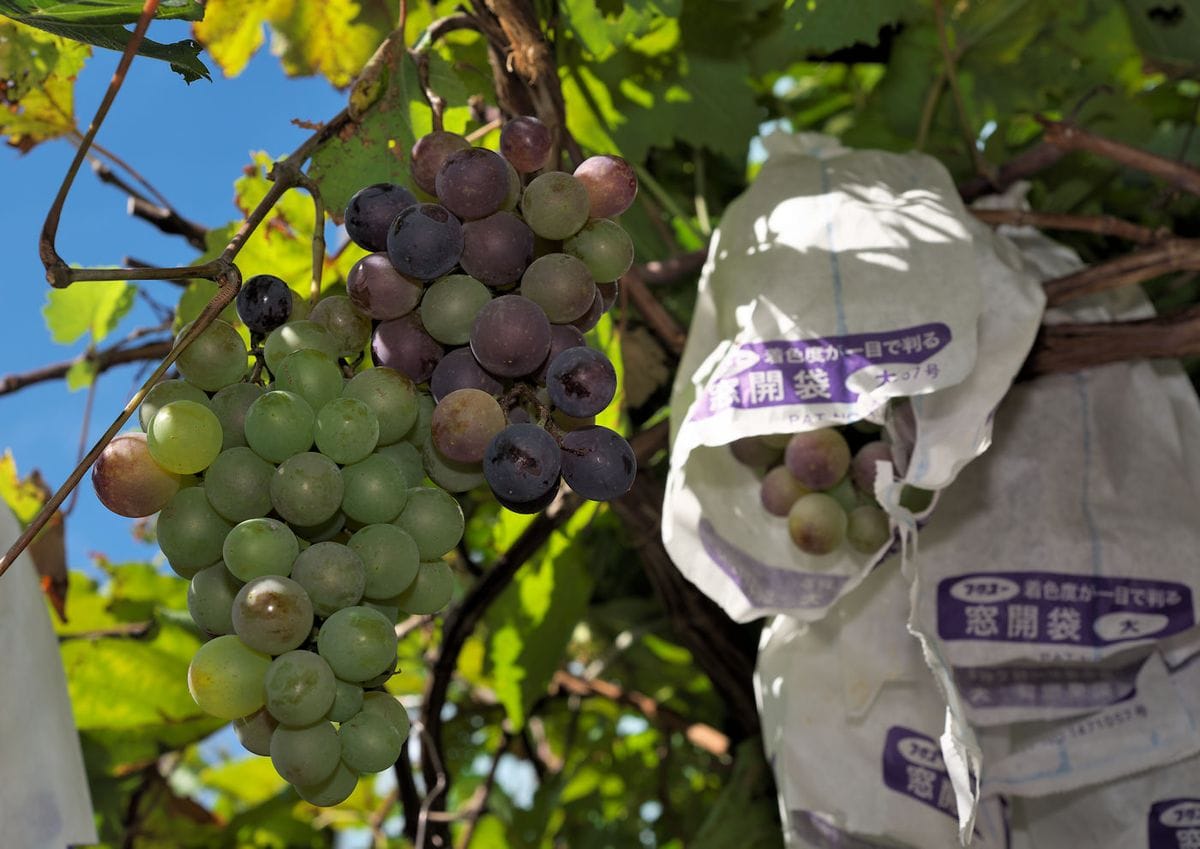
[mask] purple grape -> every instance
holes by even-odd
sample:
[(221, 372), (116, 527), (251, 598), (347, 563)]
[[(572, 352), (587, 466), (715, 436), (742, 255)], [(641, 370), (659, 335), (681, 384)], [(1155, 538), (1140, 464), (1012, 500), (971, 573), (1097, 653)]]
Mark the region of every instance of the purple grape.
[(431, 418), (431, 437), (434, 445), (443, 456), (458, 463), (471, 464), (482, 462), (485, 450), (494, 436), (507, 426), (506, 418), (496, 399), (482, 390), (468, 388), (454, 391), (439, 401)]
[(588, 158), (576, 168), (574, 175), (587, 189), (590, 203), (589, 218), (610, 218), (621, 214), (631, 206), (637, 194), (638, 182), (634, 169), (627, 161), (619, 157), (608, 155), (599, 155)]
[(430, 195), (436, 195), (436, 177), (446, 158), (453, 153), (470, 148), (470, 143), (458, 134), (442, 131), (434, 131), (418, 139), (412, 147), (410, 169), (414, 182), (424, 191)]
[(429, 380), (436, 366), (443, 356), (443, 349), (423, 328), (418, 317), (414, 313), (398, 318), (380, 323), (375, 330), (372, 340), (372, 355), (376, 365), (389, 367), (407, 376), (415, 383), (423, 383)]
[(579, 495), (588, 500), (607, 501), (625, 494), (632, 487), (637, 471), (636, 457), (627, 441), (614, 431), (601, 426), (593, 426), (567, 433), (562, 440), (562, 475), (567, 484)]
[(572, 347), (558, 355), (551, 363), (547, 372), (546, 387), (553, 405), (569, 416), (580, 418), (596, 415), (605, 409), (613, 399), (616, 389), (616, 375), (614, 367), (602, 352), (588, 347)]
[(532, 258), (534, 242), (533, 233), (523, 221), (511, 212), (500, 211), (481, 219), (463, 224), (464, 245), (460, 261), (463, 269), (472, 277), (490, 287), (506, 286), (520, 280)]
[(617, 281), (610, 281), (612, 282), (597, 283), (596, 286), (602, 298), (602, 305), (603, 311), (607, 313), (614, 305), (619, 295), (619, 285)]
[(401, 274), (421, 280), (432, 280), (450, 272), (459, 261), (464, 243), (461, 223), (444, 207), (437, 204), (421, 203), (406, 208), (393, 220), (387, 239), (387, 253), (392, 264)]
[(512, 501), (496, 496), (497, 502), (503, 507), (515, 513), (528, 515), (540, 512), (550, 505), (557, 495), (559, 490), (558, 485), (553, 485), (542, 497), (526, 502), (520, 502)]
[(794, 503), (801, 497), (811, 491), (793, 477), (787, 467), (780, 465), (768, 471), (761, 481), (760, 499), (765, 511), (774, 516), (786, 517)]
[(559, 445), (550, 434), (535, 424), (513, 424), (503, 429), (489, 443), (484, 455), (483, 472), (488, 485), (497, 496), (510, 503), (529, 503), (541, 498), (558, 484), (561, 460)]
[(837, 484), (846, 474), (849, 468), (851, 457), (848, 444), (840, 432), (832, 427), (794, 434), (786, 446), (785, 461), (788, 469), (797, 480), (811, 490), (826, 490)]
[(386, 253), (374, 253), (360, 259), (352, 268), (347, 276), (347, 292), (350, 299), (357, 308), (373, 319), (382, 320), (398, 318), (411, 312), (419, 302), (424, 291), (420, 282), (403, 275), (394, 268)]
[(530, 173), (539, 170), (547, 166), (552, 146), (552, 136), (549, 128), (536, 117), (528, 116), (520, 116), (505, 124), (501, 131), (500, 140), (500, 153), (521, 173)]
[(481, 309), (472, 328), (470, 343), (471, 351), (481, 366), (494, 375), (510, 378), (525, 376), (537, 370), (549, 353), (551, 326), (540, 306), (519, 295), (506, 295), (494, 299)]
[(551, 343), (548, 355), (535, 377), (538, 383), (545, 383), (546, 376), (550, 365), (559, 354), (570, 348), (586, 346), (587, 342), (582, 332), (573, 326), (569, 324), (565, 325), (552, 325), (551, 332)]
[(503, 390), (502, 384), (488, 373), (478, 364), (469, 348), (463, 347), (449, 352), (438, 362), (429, 381), (430, 391), (435, 401), (441, 401), (444, 397), (457, 390), (468, 388), (478, 389), (497, 397)]
[(592, 303), (587, 312), (570, 323), (583, 332), (589, 331), (597, 325), (604, 312), (602, 295), (597, 288), (593, 285), (594, 295)]
[(878, 440), (864, 444), (853, 457), (851, 468), (851, 475), (855, 486), (862, 492), (874, 498), (874, 486), (876, 475), (876, 463), (880, 461), (895, 462), (890, 444)]
[(440, 203), (461, 219), (466, 220), (480, 219), (491, 215), (501, 209), (509, 190), (508, 169), (504, 159), (495, 152), (482, 148), (474, 147), (452, 153), (445, 158), (435, 178), (436, 194)]
[(395, 217), (404, 209), (417, 203), (417, 199), (407, 188), (391, 183), (377, 183), (361, 189), (352, 196), (346, 207), (344, 220), (347, 233), (354, 242), (368, 251), (377, 252), (386, 250), (388, 230)]
[(281, 278), (268, 274), (260, 274), (252, 277), (244, 283), (236, 298), (236, 310), (239, 317), (250, 331), (257, 334), (266, 334), (287, 322), (291, 314), (292, 294), (287, 284)]

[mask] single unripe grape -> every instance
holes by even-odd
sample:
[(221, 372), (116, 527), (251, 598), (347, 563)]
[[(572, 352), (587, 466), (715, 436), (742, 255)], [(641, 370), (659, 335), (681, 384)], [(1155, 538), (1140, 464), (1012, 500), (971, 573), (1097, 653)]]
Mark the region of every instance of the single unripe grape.
[(233, 726), (235, 733), (243, 747), (249, 752), (262, 756), (269, 756), (270, 739), (279, 723), (264, 707), (249, 716), (238, 718), (233, 721)]
[(797, 500), (788, 514), (788, 529), (793, 542), (800, 550), (813, 555), (829, 554), (840, 546), (846, 534), (848, 518), (844, 510), (832, 497), (822, 493), (810, 493)]
[(770, 444), (765, 437), (755, 436), (740, 438), (729, 444), (732, 455), (742, 464), (755, 469), (760, 469), (774, 465), (782, 458), (782, 449)]
[(312, 545), (300, 553), (293, 564), (291, 577), (305, 589), (318, 616), (327, 617), (340, 609), (358, 604), (366, 586), (366, 568), (361, 557), (352, 547), (325, 540)]
[(375, 448), (379, 437), (380, 424), (373, 410), (363, 402), (353, 398), (339, 397), (325, 404), (317, 414), (315, 426), (315, 441), (318, 451), (335, 462), (343, 465), (355, 463), (368, 457)]
[(312, 444), (315, 421), (314, 411), (306, 401), (295, 393), (275, 390), (265, 393), (252, 403), (247, 411), (245, 419), (245, 434), (249, 447), (263, 459), (273, 463), (279, 463), (300, 452), (307, 451)]
[(365, 581), (363, 596), (372, 599), (385, 599), (397, 595), (409, 587), (417, 576), (420, 563), (419, 550), (411, 535), (400, 527), (390, 524), (370, 524), (355, 533), (348, 542), (348, 546), (361, 560), (364, 567)]
[(240, 319), (252, 333), (265, 335), (286, 322), (291, 315), (292, 293), (286, 282), (274, 275), (260, 274), (246, 280), (239, 292), (236, 301), (236, 310)]
[(539, 236), (551, 240), (565, 239), (580, 231), (587, 221), (590, 203), (587, 191), (583, 184), (571, 175), (558, 171), (549, 171), (537, 177), (526, 186), (521, 203), (521, 210), (527, 224)]
[(451, 274), (435, 282), (427, 289), (421, 302), (422, 321), (427, 332), (437, 341), (446, 345), (463, 345), (469, 341), (470, 329), (479, 310), (492, 299), (492, 294), (483, 283), (466, 274)]
[(174, 570), (183, 577), (190, 579), (200, 570), (220, 560), (223, 542), (233, 525), (222, 518), (211, 508), (203, 486), (194, 486), (180, 490), (161, 511), (156, 527), (158, 544)]
[[(238, 382), (245, 376), (248, 365), (248, 351), (242, 337), (232, 325), (220, 319), (215, 319), (190, 345), (179, 354), (175, 364), (181, 375), (190, 383), (205, 391), (214, 391)], [(192, 328), (190, 323), (182, 329), (176, 343)]]
[(398, 516), (407, 498), (406, 482), (402, 474), (395, 464), (383, 457), (371, 455), (362, 460), (343, 468), (341, 474), (344, 485), (344, 493), (340, 508), (350, 520), (367, 524), (389, 522)]
[(793, 477), (785, 466), (778, 466), (767, 472), (762, 481), (760, 491), (760, 499), (765, 510), (772, 515), (782, 517), (787, 516), (793, 504), (801, 497), (811, 491)]
[(552, 323), (562, 324), (576, 320), (589, 310), (595, 297), (595, 285), (591, 274), (585, 264), (576, 257), (563, 253), (551, 253), (539, 257), (531, 263), (521, 278), (521, 294), (539, 305)]
[(225, 538), (222, 551), (223, 559), (231, 574), (243, 582), (268, 575), (286, 576), (290, 575), (293, 563), (299, 553), (299, 544), (292, 530), (285, 523), (269, 518), (256, 518), (241, 522), (231, 530)]
[(147, 446), (153, 459), (166, 470), (178, 474), (193, 474), (204, 470), (215, 460), (220, 451), (223, 437), (220, 422), (208, 406), (192, 401), (181, 400), (169, 403), (156, 413), (147, 430)]
[(834, 499), (848, 514), (862, 503), (862, 497), (853, 484), (848, 473), (844, 478), (832, 487), (824, 491), (828, 495)]
[(105, 507), (115, 514), (132, 518), (149, 516), (163, 509), (180, 490), (181, 480), (179, 476), (164, 469), (156, 463), (150, 453), (144, 433), (128, 433), (116, 437), (101, 453), (92, 471), (92, 481), (98, 498)]
[(457, 500), (447, 493), (436, 489), (422, 487), (410, 489), (407, 504), (393, 524), (408, 532), (416, 544), (422, 561), (437, 560), (456, 546), (462, 537), (465, 524), (462, 509)]
[(435, 446), (442, 455), (453, 461), (470, 464), (482, 462), (485, 450), (493, 437), (508, 425), (503, 411), (496, 399), (486, 392), (478, 389), (464, 388), (450, 393), (441, 399), (434, 411), (431, 423), (431, 437)]
[(291, 353), (282, 360), (274, 374), (275, 378), (274, 389), (294, 393), (304, 399), (314, 413), (320, 410), (326, 403), (340, 396), (345, 381), (340, 369), (335, 361), (322, 352), (310, 348)]
[(399, 468), (406, 481), (406, 487), (411, 488), (420, 486), (425, 477), (424, 467), (419, 448), (408, 442), (400, 442), (378, 448), (375, 453), (390, 460)]
[(318, 652), (329, 664), (339, 679), (356, 683), (368, 680), (388, 669), (395, 662), (397, 642), (393, 624), (380, 612), (358, 605), (340, 610), (329, 617), (321, 627), (317, 640)]
[(849, 514), (846, 538), (857, 551), (868, 554), (873, 554), (885, 546), (891, 540), (891, 530), (889, 517), (881, 508), (871, 505), (862, 505), (853, 509)]
[(380, 716), (387, 720), (402, 738), (407, 738), (411, 725), (407, 712), (402, 704), (392, 694), (385, 692), (366, 692), (363, 698), (362, 711), (366, 713), (372, 713)]
[(210, 406), (210, 399), (204, 391), (182, 379), (163, 380), (152, 387), (143, 400), (138, 411), (139, 423), (143, 431), (147, 431), (154, 416), (161, 408), (174, 401), (187, 400), (206, 406)]
[(249, 581), (239, 592), (234, 602), (232, 618), (236, 634), (247, 646), (270, 655), (279, 655), (297, 648), (309, 637), (313, 624), (313, 611), (311, 602), (301, 586), (288, 578), (271, 575)]
[(404, 591), (386, 600), (389, 605), (395, 605), (399, 610), (411, 615), (424, 615), (436, 613), (444, 608), (449, 602), (453, 594), (455, 582), (450, 566), (443, 559), (421, 563), (415, 579)]
[(339, 356), (351, 360), (363, 352), (370, 338), (371, 328), (370, 318), (358, 310), (348, 296), (334, 295), (325, 297), (315, 305), (310, 315), (310, 319), (326, 328), (337, 344)]
[(357, 714), (362, 708), (364, 696), (363, 687), (358, 684), (335, 679), (336, 692), (334, 700), (327, 715), (327, 719), (336, 722), (344, 722)]
[(361, 773), (375, 773), (391, 767), (400, 756), (404, 740), (387, 719), (374, 713), (361, 712), (340, 726), (339, 735), (342, 746), (342, 760), (352, 769)]
[(867, 443), (861, 447), (852, 459), (851, 474), (854, 484), (860, 491), (874, 498), (874, 486), (876, 475), (876, 463), (884, 461), (895, 464), (891, 445), (880, 440)]
[(430, 433), (430, 424), (436, 403), (434, 399), (430, 394), (422, 392), (417, 395), (417, 415), (413, 423), (401, 438), (419, 448), (423, 446), (429, 441)]
[(792, 435), (785, 452), (785, 462), (790, 472), (803, 484), (813, 490), (828, 490), (844, 477), (849, 469), (851, 458), (849, 446), (840, 432), (831, 427)]
[(924, 513), (933, 503), (935, 492), (906, 484), (902, 489), (899, 501), (900, 505), (911, 512), (917, 514)]
[(350, 797), (356, 788), (359, 775), (339, 760), (331, 775), (322, 781), (312, 784), (295, 784), (294, 789), (303, 800), (315, 806), (328, 807), (338, 805)]
[(569, 323), (574, 327), (584, 333), (588, 332), (596, 327), (604, 313), (603, 306), (603, 299), (598, 289), (594, 284), (593, 289), (593, 300), (591, 305), (587, 311), (581, 316)]
[(422, 460), (426, 474), (436, 486), (447, 492), (459, 493), (469, 491), (484, 484), (485, 480), (481, 463), (459, 463), (442, 455), (431, 440), (422, 447)]
[(580, 259), (586, 265), (596, 281), (607, 282), (616, 280), (626, 273), (632, 265), (634, 257), (634, 246), (629, 236), (619, 224), (605, 217), (591, 220), (576, 233), (563, 241), (563, 251)]
[(354, 398), (361, 401), (373, 410), (379, 422), (378, 446), (390, 445), (402, 439), (417, 420), (419, 409), (418, 393), (411, 379), (393, 369), (378, 367), (361, 372), (353, 377), (345, 386), (342, 393), (343, 397)]
[(196, 572), (190, 582), (187, 597), (188, 609), (192, 619), (200, 629), (211, 635), (233, 634), (232, 611), (234, 600), (242, 585), (226, 568), (222, 562)]
[(336, 731), (330, 722), (322, 720), (311, 725), (292, 728), (281, 725), (275, 731), (270, 742), (270, 756), (274, 767), (280, 776), (294, 785), (315, 785), (328, 779), (335, 771), (340, 762), (340, 742)]
[(282, 362), (288, 355), (301, 350), (312, 349), (320, 351), (334, 361), (338, 356), (338, 344), (332, 335), (321, 324), (307, 320), (293, 321), (277, 328), (269, 334), (264, 344), (263, 353), (267, 368), (274, 374)]
[(316, 722), (324, 717), (333, 704), (336, 693), (336, 682), (331, 669), (319, 655), (309, 651), (295, 650), (285, 653), (274, 659), (266, 672), (264, 681), (267, 709), (279, 722), (292, 726), (302, 726)]
[(246, 447), (233, 447), (224, 451), (214, 460), (205, 473), (205, 491), (211, 506), (222, 518), (234, 523), (266, 516), (272, 509), (269, 491), (270, 482), (276, 468)]
[(247, 446), (244, 430), (245, 417), (249, 408), (265, 391), (262, 386), (252, 383), (236, 383), (219, 390), (210, 400), (210, 406), (220, 422), (222, 429), (222, 451), (241, 446)]
[(265, 699), (263, 680), (270, 663), (270, 656), (246, 646), (236, 635), (222, 635), (200, 646), (190, 664), (188, 672), (188, 688), (195, 702), (204, 711), (221, 719), (232, 720), (251, 714), (263, 706)]
[(344, 484), (340, 470), (332, 460), (318, 453), (307, 452), (290, 457), (278, 467), (270, 485), (272, 503), (277, 513), (289, 523), (307, 528), (324, 523), (338, 512), (344, 495)]

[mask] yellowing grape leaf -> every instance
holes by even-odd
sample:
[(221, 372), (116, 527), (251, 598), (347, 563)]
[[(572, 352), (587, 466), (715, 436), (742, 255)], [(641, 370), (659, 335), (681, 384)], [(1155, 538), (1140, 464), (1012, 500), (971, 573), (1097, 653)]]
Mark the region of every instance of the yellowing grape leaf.
[(0, 498), (12, 511), (22, 526), (27, 525), (41, 508), (45, 500), (44, 494), (31, 478), (20, 479), (14, 457), (10, 450), (6, 449), (0, 459)]
[(135, 287), (125, 281), (78, 282), (65, 289), (50, 289), (47, 295), (47, 302), (42, 311), (48, 329), (54, 342), (61, 344), (72, 344), (90, 331), (92, 343), (97, 343), (106, 337), (133, 306)]
[(279, 3), (256, 0), (208, 0), (203, 20), (193, 24), (193, 34), (206, 48), (211, 56), (226, 77), (234, 77), (241, 73), (251, 57), (261, 46), (264, 40), (263, 30), (268, 16)]
[(0, 134), (8, 136), (8, 144), (24, 152), (40, 142), (66, 134), (75, 129), (73, 88), (75, 77), (91, 51), (87, 46), (0, 17), (0, 80), (4, 80), (3, 91), (5, 103), (0, 108)]

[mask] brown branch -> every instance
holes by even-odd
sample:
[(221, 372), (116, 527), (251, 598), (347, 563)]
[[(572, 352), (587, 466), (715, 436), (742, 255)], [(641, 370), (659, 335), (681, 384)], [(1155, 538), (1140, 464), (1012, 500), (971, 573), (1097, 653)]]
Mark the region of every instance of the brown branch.
[(1171, 232), (1164, 228), (1149, 228), (1113, 216), (1103, 215), (1082, 215), (1036, 212), (1013, 209), (971, 209), (971, 213), (979, 220), (992, 226), (1008, 225), (1013, 226), (1029, 226), (1043, 229), (1085, 232), (1114, 237), (1143, 244), (1151, 244), (1168, 238)]
[(27, 372), (9, 374), (0, 379), (0, 395), (9, 394), (32, 384), (64, 377), (71, 367), (82, 361), (89, 361), (95, 364), (98, 372), (103, 372), (113, 367), (127, 363), (160, 359), (170, 352), (173, 343), (168, 340), (149, 342), (133, 348), (111, 348), (80, 356), (73, 359), (46, 365)]
[(1043, 141), (1033, 146), (1003, 165), (992, 175), (978, 175), (959, 184), (958, 189), (963, 200), (969, 202), (988, 194), (1002, 192), (1021, 180), (1027, 179), (1057, 163), (1066, 154), (1063, 149)]
[(631, 268), (620, 280), (620, 286), (642, 315), (649, 327), (671, 352), (678, 356), (682, 354), (686, 340), (686, 332), (668, 311), (649, 290), (638, 272)]
[(397, 787), (404, 819), (404, 833), (410, 842), (415, 842), (417, 834), (417, 826), (420, 814), (421, 800), (415, 784), (413, 772), (413, 765), (408, 753), (407, 743), (393, 768), (397, 779)]
[(98, 161), (93, 165), (93, 171), (101, 182), (115, 186), (124, 192), (128, 197), (127, 211), (132, 215), (145, 221), (158, 229), (165, 234), (183, 236), (189, 244), (199, 250), (205, 250), (207, 229), (201, 225), (184, 217), (171, 207), (156, 204), (128, 183), (118, 174), (102, 162)]
[(1110, 290), (1142, 282), (1172, 271), (1200, 269), (1200, 240), (1186, 239), (1169, 239), (1158, 244), (1129, 253), (1083, 269), (1077, 272), (1047, 281), (1044, 285), (1048, 306), (1054, 306), (1081, 296)]
[(1170, 315), (1125, 322), (1081, 324), (1056, 324), (1042, 327), (1029, 358), (1025, 362), (1021, 376), (1027, 378), (1052, 373), (1074, 371), (1120, 361), (1147, 358), (1175, 358), (1200, 355), (1200, 304)]
[(1171, 185), (1200, 197), (1200, 170), (1181, 162), (1154, 154), (1096, 134), (1070, 123), (1039, 119), (1045, 127), (1045, 138), (1046, 142), (1064, 151), (1085, 151), (1163, 179)]
[(570, 693), (583, 697), (595, 696), (635, 708), (649, 720), (668, 730), (683, 733), (687, 740), (697, 747), (721, 758), (730, 752), (730, 740), (726, 735), (706, 723), (693, 722), (669, 708), (663, 706), (652, 698), (636, 691), (624, 689), (613, 682), (597, 679), (588, 679), (560, 670), (554, 674), (551, 684), (552, 690)]
[(701, 249), (661, 260), (653, 260), (635, 267), (640, 278), (648, 285), (669, 285), (690, 277), (701, 270), (707, 258), (707, 249)]

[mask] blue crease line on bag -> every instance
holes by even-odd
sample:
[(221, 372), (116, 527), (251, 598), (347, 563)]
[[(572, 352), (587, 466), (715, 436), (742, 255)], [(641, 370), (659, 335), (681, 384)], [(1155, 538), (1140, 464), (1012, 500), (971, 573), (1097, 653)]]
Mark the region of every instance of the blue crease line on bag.
[[(839, 257), (834, 242), (834, 230), (832, 209), (826, 220), (826, 231), (827, 235), (836, 315), (836, 335), (846, 335), (848, 331), (845, 318), (842, 294), (842, 282), (839, 263)], [(831, 183), (828, 168), (824, 161), (818, 161), (822, 194), (831, 199)]]

